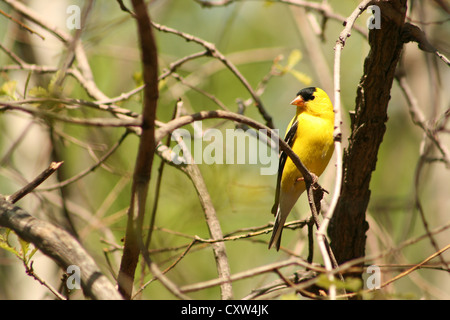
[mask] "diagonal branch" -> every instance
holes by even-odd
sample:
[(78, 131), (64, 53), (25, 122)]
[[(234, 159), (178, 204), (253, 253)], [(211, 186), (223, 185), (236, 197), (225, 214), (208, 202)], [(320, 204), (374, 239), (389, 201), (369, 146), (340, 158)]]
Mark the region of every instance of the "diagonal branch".
[(11, 229), (24, 240), (32, 243), (46, 255), (53, 259), (65, 271), (71, 264), (80, 267), (81, 285), (86, 296), (92, 299), (103, 299), (107, 300), (116, 299), (121, 299), (121, 296), (110, 281), (103, 275), (93, 259), (80, 244), (80, 243), (67, 232), (51, 223), (34, 218), (22, 209), (13, 205), (0, 195), (0, 226)]
[(265, 109), (261, 100), (246, 78), (242, 75), (235, 65), (220, 52), (213, 43), (208, 42), (204, 40), (189, 34), (152, 22), (153, 27), (154, 27), (158, 30), (163, 32), (175, 34), (183, 38), (187, 41), (191, 41), (199, 44), (203, 46), (208, 52), (211, 56), (217, 59), (223, 63), (239, 80), (244, 86), (247, 90), (255, 103), (258, 110), (266, 122), (267, 126), (272, 129), (274, 126), (272, 118)]
[(52, 162), (48, 168), (46, 169), (40, 174), (32, 181), (21, 189), (6, 198), (6, 200), (12, 202), (10, 203), (15, 203), (26, 195), (31, 192), (43, 182), (51, 175), (62, 165), (63, 161), (59, 162)]

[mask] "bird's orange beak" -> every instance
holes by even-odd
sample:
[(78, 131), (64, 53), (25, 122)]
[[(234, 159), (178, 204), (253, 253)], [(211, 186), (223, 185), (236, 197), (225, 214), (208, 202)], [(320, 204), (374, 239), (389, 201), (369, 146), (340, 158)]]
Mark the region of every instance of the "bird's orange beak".
[(289, 104), (299, 106), (304, 106), (304, 101), (303, 97), (299, 95), (300, 96), (298, 96)]

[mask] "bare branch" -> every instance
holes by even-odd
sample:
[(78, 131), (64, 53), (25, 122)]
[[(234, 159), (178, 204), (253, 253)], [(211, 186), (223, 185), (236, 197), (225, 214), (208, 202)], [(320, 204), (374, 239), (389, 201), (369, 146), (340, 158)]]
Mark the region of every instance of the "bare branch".
[(317, 179), (314, 179), (312, 174), (308, 170), (302, 163), (298, 156), (292, 150), (283, 139), (282, 139), (273, 131), (268, 127), (248, 117), (235, 113), (223, 110), (216, 110), (214, 111), (203, 111), (193, 114), (177, 118), (160, 127), (156, 132), (155, 137), (155, 141), (158, 143), (167, 135), (174, 130), (178, 128), (196, 121), (217, 118), (226, 119), (246, 124), (256, 129), (261, 129), (266, 130), (270, 138), (274, 141), (278, 140), (280, 147), (292, 160), (302, 174), (307, 185), (315, 183)]
[(115, 143), (108, 152), (107, 152), (93, 165), (87, 168), (81, 172), (74, 176), (64, 181), (58, 183), (47, 187), (40, 188), (36, 191), (42, 192), (43, 191), (49, 191), (64, 187), (68, 185), (77, 181), (96, 169), (110, 157), (118, 148), (126, 138), (130, 132), (126, 131), (121, 137), (118, 142)]
[(22, 28), (26, 29), (28, 31), (32, 34), (36, 34), (38, 36), (43, 40), (46, 38), (39, 33), (29, 27), (20, 21), (16, 19), (2, 10), (0, 10), (0, 14), (4, 15), (6, 17), (17, 24)]
[(109, 280), (103, 275), (92, 258), (80, 244), (67, 232), (45, 221), (39, 220), (31, 216), (22, 209), (13, 205), (4, 198), (0, 196), (0, 225), (11, 229), (24, 240), (32, 243), (44, 253), (52, 259), (65, 270), (71, 265), (78, 266), (81, 270), (81, 284), (85, 295), (93, 299), (104, 299), (109, 300), (122, 298)]
[(407, 22), (403, 28), (403, 42), (406, 43), (413, 41), (418, 43), (418, 47), (423, 51), (433, 53), (445, 63), (450, 67), (450, 60), (442, 53), (437, 50), (428, 40), (424, 32), (418, 27), (412, 24)]
[(152, 22), (152, 24), (156, 29), (160, 31), (174, 34), (179, 36), (185, 39), (199, 44), (203, 46), (208, 52), (211, 56), (217, 59), (223, 63), (239, 80), (244, 86), (250, 94), (256, 105), (260, 113), (265, 120), (268, 127), (272, 129), (274, 128), (272, 117), (267, 113), (263, 105), (261, 100), (247, 80), (240, 72), (232, 62), (228, 59), (218, 50), (214, 44), (201, 39), (192, 35)]
[(155, 264), (150, 259), (143, 243), (142, 238), (142, 226), (145, 213), (148, 190), (154, 154), (156, 146), (155, 141), (155, 124), (158, 95), (158, 61), (156, 44), (151, 26), (151, 21), (144, 1), (140, 0), (133, 0), (132, 2), (137, 24), (140, 45), (144, 84), (144, 101), (142, 115), (142, 129), (133, 177), (130, 207), (128, 211), (128, 215), (126, 235), (124, 249), (118, 278), (119, 286), (119, 290), (126, 299), (131, 298), (133, 281), (140, 251), (142, 251), (144, 258), (152, 271), (171, 292), (180, 297), (183, 297), (178, 292), (175, 286), (166, 279)]
[[(333, 196), (329, 208), (324, 216), (323, 222), (317, 232), (318, 243), (328, 274), (330, 282), (333, 282), (334, 278), (331, 272), (333, 268), (332, 259), (330, 256), (326, 243), (326, 233), (329, 223), (331, 220), (338, 201), (341, 190), (342, 172), (342, 149), (341, 145), (342, 135), (341, 127), (342, 123), (340, 91), (341, 91), (340, 82), (340, 66), (341, 52), (345, 44), (346, 39), (351, 36), (351, 30), (356, 20), (365, 9), (371, 1), (369, 0), (363, 0), (352, 13), (346, 21), (344, 30), (340, 34), (335, 46), (334, 79), (334, 101), (335, 123), (335, 130), (334, 134), (336, 158), (336, 181)], [(333, 284), (330, 288), (330, 298), (335, 300), (336, 294), (336, 289)]]
[(102, 118), (90, 118), (90, 119), (71, 117), (63, 116), (55, 113), (42, 110), (38, 108), (23, 105), (12, 102), (0, 102), (0, 111), (16, 110), (31, 114), (38, 117), (51, 120), (55, 120), (67, 123), (79, 125), (93, 126), (100, 127), (136, 127), (140, 125), (139, 119), (130, 119)]
[(51, 175), (62, 165), (63, 161), (59, 162), (52, 162), (49, 167), (45, 170), (32, 181), (21, 189), (16, 192), (12, 195), (6, 197), (6, 201), (13, 203), (17, 202), (19, 200), (29, 193), (31, 192), (43, 182)]
[(311, 267), (309, 264), (298, 258), (291, 258), (286, 260), (259, 267), (252, 269), (247, 270), (233, 275), (231, 275), (230, 279), (217, 279), (206, 281), (192, 285), (188, 285), (181, 287), (181, 291), (185, 293), (199, 290), (219, 285), (228, 281), (235, 281), (244, 279), (255, 276), (261, 274), (273, 271), (277, 269), (293, 265), (307, 266)]

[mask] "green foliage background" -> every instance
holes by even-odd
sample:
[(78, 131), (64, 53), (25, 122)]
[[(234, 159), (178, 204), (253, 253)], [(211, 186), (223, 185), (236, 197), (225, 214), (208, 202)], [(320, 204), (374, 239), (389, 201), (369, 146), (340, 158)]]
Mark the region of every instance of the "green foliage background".
[[(311, 77), (311, 85), (322, 87), (317, 75), (318, 67), (324, 68), (331, 82), (335, 43), (343, 23), (328, 19), (320, 52), (312, 55), (296, 21), (308, 19), (304, 13), (284, 4), (265, 1), (238, 1), (228, 6), (204, 8), (192, 0), (151, 1), (149, 8), (152, 19), (156, 22), (211, 42), (234, 63), (254, 88), (270, 71), (275, 59), (282, 55), (281, 65), (286, 66), (292, 53), (299, 49), (303, 57), (292, 69)], [(371, 181), (372, 198), (368, 214), (370, 229), (368, 233), (367, 254), (379, 253), (425, 233), (414, 199), (415, 177), (423, 131), (411, 121), (406, 101), (398, 85), (394, 82), (385, 138), (381, 147), (376, 170)], [(79, 232), (81, 240), (108, 275), (116, 275), (118, 266), (112, 253), (106, 254), (114, 266), (111, 274), (103, 250), (122, 245), (130, 194), (130, 183), (139, 138), (130, 134), (120, 148), (101, 167), (67, 188), (67, 204)], [(134, 20), (120, 9), (116, 1), (96, 1), (81, 38), (98, 87), (109, 97), (116, 97), (137, 87), (141, 68)], [(199, 165), (225, 234), (241, 229), (265, 225), (274, 219), (270, 212), (273, 201), (276, 176), (261, 176), (257, 165)], [(19, 112), (0, 112), (0, 194), (11, 194), (47, 167), (51, 160), (51, 145), (46, 124)], [(209, 238), (208, 231), (195, 189), (185, 175), (172, 166), (164, 166), (157, 217), (152, 249), (170, 248), (188, 244), (192, 240), (179, 234)], [(124, 132), (124, 128), (98, 128), (53, 122), (60, 158), (64, 163), (60, 170), (64, 179), (74, 176), (92, 164), (117, 141)], [(427, 119), (431, 119), (448, 109), (450, 72), (445, 64), (411, 44), (405, 45), (403, 61), (408, 80)], [(177, 72), (187, 82), (213, 95), (233, 111), (237, 111), (237, 99), (247, 100), (250, 96), (235, 76), (219, 62), (211, 58), (200, 58), (185, 64)], [(0, 16), (0, 42), (28, 63), (34, 54), (35, 63), (58, 66), (66, 53), (49, 34), (30, 23), (30, 27), (45, 32), (45, 41), (24, 32), (4, 16)], [(420, 175), (419, 194), (430, 230), (449, 222), (449, 171), (441, 161), (426, 165)], [(344, 145), (349, 132), (349, 111), (353, 109), (356, 89), (369, 48), (365, 39), (355, 31), (343, 50), (341, 75)], [(445, 272), (424, 268), (386, 288), (380, 296), (390, 298), (449, 298), (449, 282)], [(297, 91), (307, 85), (289, 73), (271, 78), (261, 98), (281, 135), (295, 112), (289, 104)], [(267, 250), (268, 235), (226, 243), (231, 272), (236, 273), (284, 259), (286, 253)], [(19, 260), (4, 250), (0, 250), (0, 299), (49, 297), (37, 282), (27, 278)], [(188, 113), (219, 108), (210, 99), (170, 77), (161, 84), (157, 118), (165, 122), (171, 119), (176, 100), (181, 97)], [(215, 278), (217, 274), (214, 258), (208, 244), (195, 247), (167, 276), (180, 286)], [(413, 18), (445, 22), (422, 25), (429, 40), (445, 53), (449, 52), (448, 16), (432, 0), (421, 3), (414, 1)], [(181, 37), (156, 31), (161, 71), (180, 58), (204, 49), (197, 44), (188, 42)], [(59, 191), (51, 191), (27, 196), (18, 204), (34, 215), (57, 222), (62, 221)], [(374, 263), (385, 264), (411, 264), (419, 262), (436, 251), (426, 239)], [(64, 29), (68, 2), (61, 1), (54, 7), (55, 1), (32, 1), (30, 6)], [(235, 298), (242, 298), (256, 288), (278, 278), (274, 273), (233, 282)], [(307, 256), (306, 230), (284, 231), (283, 244), (303, 257)], [(57, 288), (60, 283), (58, 270), (36, 254), (33, 268)], [(27, 71), (1, 72), (1, 84), (17, 81), (16, 98), (22, 100)], [(103, 117), (105, 112), (85, 107), (69, 109), (57, 105), (52, 111), (74, 117)], [(74, 78), (68, 77), (64, 83), (62, 96), (88, 100), (89, 96)], [(153, 282), (143, 290), (142, 299), (170, 299), (174, 298), (159, 283)], [(151, 254), (163, 270), (168, 267), (182, 251), (178, 250)], [(333, 10), (347, 17), (359, 1), (335, 1), (329, 1)], [(53, 74), (33, 74), (28, 88), (48, 87)], [(307, 218), (308, 212), (306, 197), (302, 195), (290, 219)], [(334, 186), (334, 166), (332, 162), (321, 179), (321, 184), (331, 193)], [(139, 113), (141, 108), (141, 95), (137, 94), (118, 105)], [(220, 299), (219, 288), (214, 288), (192, 293), (194, 299)], [(160, 158), (155, 157), (148, 207), (151, 213)], [(230, 122), (207, 120), (202, 127), (234, 128)], [(246, 109), (246, 115), (262, 122), (264, 121), (253, 104)], [(445, 231), (436, 237), (441, 248), (450, 242), (449, 232)], [(382, 279), (388, 280), (402, 269), (386, 268)], [(14, 63), (3, 51), (0, 55), (0, 67)], [(29, 122), (34, 123), (22, 140), (17, 140)], [(364, 13), (356, 24), (364, 27), (369, 14)], [(6, 3), (0, 3), (0, 9), (12, 13)], [(445, 146), (449, 146), (448, 134), (441, 136)], [(8, 156), (7, 152), (18, 141), (18, 147)], [(317, 65), (322, 54), (327, 65)], [(320, 253), (316, 249), (315, 261), (321, 263)], [(13, 98), (5, 94), (0, 99), (9, 102)], [(44, 186), (57, 183), (54, 176)], [(332, 88), (324, 88), (333, 100)], [(285, 268), (284, 272), (289, 274), (297, 268)], [(85, 1), (70, 1), (82, 7)], [(143, 283), (152, 277), (146, 273)], [(320, 16), (312, 12), (320, 23)]]

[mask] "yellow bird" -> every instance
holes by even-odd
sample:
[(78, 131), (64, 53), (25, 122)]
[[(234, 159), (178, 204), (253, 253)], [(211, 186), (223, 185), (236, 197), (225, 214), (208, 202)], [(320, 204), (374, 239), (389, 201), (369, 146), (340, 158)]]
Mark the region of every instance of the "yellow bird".
[[(298, 92), (296, 97), (290, 104), (297, 106), (296, 114), (289, 124), (285, 137), (285, 141), (299, 157), (306, 168), (317, 176), (320, 176), (328, 164), (334, 150), (334, 141), (333, 137), (334, 125), (334, 115), (333, 106), (328, 96), (322, 89), (314, 87), (309, 87), (303, 89)], [(302, 175), (290, 158), (284, 152), (280, 152), (279, 165), (275, 198), (275, 202), (271, 212), (276, 216), (272, 236), (269, 243), (269, 249), (275, 244), (277, 251), (280, 247), (282, 231), (287, 217), (300, 196), (306, 189), (305, 183)]]

